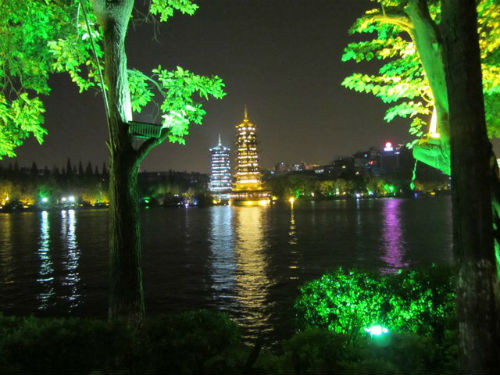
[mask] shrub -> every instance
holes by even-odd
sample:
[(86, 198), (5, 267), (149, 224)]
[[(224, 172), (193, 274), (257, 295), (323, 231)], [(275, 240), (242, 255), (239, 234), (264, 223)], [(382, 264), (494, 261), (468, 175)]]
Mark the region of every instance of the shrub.
[(284, 365), (285, 373), (292, 373), (304, 375), (311, 374), (338, 374), (342, 373), (341, 363), (349, 357), (346, 347), (347, 336), (336, 334), (326, 330), (316, 329), (308, 329), (295, 335), (290, 339), (284, 342), (283, 346), (284, 350)]
[(301, 294), (295, 305), (300, 328), (313, 327), (325, 328), (334, 332), (348, 335), (351, 339), (358, 337), (364, 328), (379, 324), (397, 332), (413, 332), (426, 335), (442, 335), (445, 329), (454, 326), (455, 306), (454, 281), (450, 269), (438, 269), (434, 266), (427, 270), (402, 271), (395, 275), (381, 275), (359, 271), (345, 271), (341, 269), (306, 284), (301, 288)]
[(301, 294), (295, 304), (299, 319), (300, 328), (311, 327), (318, 327), (325, 328), (334, 332), (349, 335), (357, 334), (363, 327), (367, 327), (375, 322), (382, 322), (383, 316), (382, 312), (386, 301), (383, 291), (385, 287), (370, 274), (359, 271), (346, 271), (340, 269), (336, 272), (324, 275), (318, 280), (311, 281), (300, 288)]
[(394, 333), (384, 336), (360, 336), (358, 340), (352, 341), (345, 335), (334, 333), (325, 329), (314, 328), (298, 333), (284, 343), (284, 349), (282, 369), (281, 373), (302, 375), (315, 374), (323, 374), (327, 375), (342, 374), (456, 374), (458, 369), (457, 364), (458, 350), (455, 344), (456, 338), (442, 342), (430, 336), (424, 336), (413, 333), (400, 334)]
[(389, 298), (390, 307), (387, 314), (388, 319), (395, 329), (402, 332), (412, 332), (424, 335), (433, 335), (441, 338), (446, 329), (455, 329), (456, 323), (455, 301), (456, 297), (455, 290), (455, 279), (453, 270), (445, 267), (432, 267), (425, 269), (401, 271), (398, 275), (385, 275), (387, 289), (386, 294)]
[[(458, 351), (456, 345), (448, 341), (442, 342), (431, 336), (424, 336), (413, 333), (393, 333), (385, 337), (375, 337), (371, 338), (367, 336), (360, 340), (352, 351), (356, 353), (350, 361), (343, 362), (343, 369), (346, 374), (426, 374), (432, 373), (447, 374), (456, 374), (458, 369), (457, 365)], [(380, 339), (384, 340), (381, 345)]]
[(123, 322), (110, 323), (103, 320), (70, 318), (26, 318), (4, 317), (0, 314), (0, 374), (88, 374), (92, 373), (135, 374), (222, 374), (242, 373), (248, 356), (249, 350), (241, 344), (238, 328), (225, 314), (207, 311), (197, 311), (178, 314), (160, 316), (146, 320), (140, 330), (132, 330)]
[(125, 327), (118, 324), (109, 324), (105, 321), (84, 319), (28, 318), (9, 318), (0, 316), (0, 359), (0, 373), (18, 374), (87, 374), (96, 369), (104, 369), (112, 366), (113, 362), (119, 358), (121, 353), (125, 352), (124, 347), (130, 343), (130, 337)]
[(142, 355), (148, 360), (143, 362), (143, 368), (141, 372), (164, 374), (204, 374), (215, 373), (220, 374), (240, 372), (244, 366), (248, 352), (240, 343), (240, 335), (238, 327), (226, 314), (202, 310), (180, 314), (159, 316), (146, 322), (143, 333), (144, 341), (142, 346), (147, 352)]

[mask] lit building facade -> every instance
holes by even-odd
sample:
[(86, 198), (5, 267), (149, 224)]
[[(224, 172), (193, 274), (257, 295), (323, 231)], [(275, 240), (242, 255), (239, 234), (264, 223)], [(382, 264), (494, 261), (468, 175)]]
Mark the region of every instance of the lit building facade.
[(229, 200), (232, 186), (230, 167), (230, 148), (223, 145), (222, 146), (220, 134), (219, 136), (218, 145), (210, 149), (211, 159), (211, 170), (209, 186), (209, 190), (217, 200)]
[(257, 202), (263, 205), (269, 203), (270, 193), (263, 188), (261, 178), (261, 174), (259, 170), (257, 145), (256, 130), (255, 126), (248, 118), (248, 114), (245, 106), (243, 123), (236, 125), (237, 137), (237, 149), (235, 173), (235, 181), (233, 187), (232, 194), (233, 202), (237, 203), (240, 201), (250, 204), (252, 202)]

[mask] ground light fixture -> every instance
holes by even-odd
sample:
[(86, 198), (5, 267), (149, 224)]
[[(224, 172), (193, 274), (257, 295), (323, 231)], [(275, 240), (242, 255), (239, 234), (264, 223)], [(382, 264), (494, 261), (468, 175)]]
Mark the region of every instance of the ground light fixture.
[(389, 333), (389, 330), (386, 328), (379, 325), (375, 325), (368, 328), (364, 328), (364, 331), (368, 333), (371, 337), (376, 336), (381, 336)]

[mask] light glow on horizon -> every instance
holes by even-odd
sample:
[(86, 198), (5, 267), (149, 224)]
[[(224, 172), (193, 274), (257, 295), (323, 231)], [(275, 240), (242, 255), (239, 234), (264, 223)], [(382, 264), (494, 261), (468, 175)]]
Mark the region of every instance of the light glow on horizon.
[(395, 151), (394, 150), (394, 148), (392, 142), (388, 141), (385, 144), (384, 151), (389, 152)]

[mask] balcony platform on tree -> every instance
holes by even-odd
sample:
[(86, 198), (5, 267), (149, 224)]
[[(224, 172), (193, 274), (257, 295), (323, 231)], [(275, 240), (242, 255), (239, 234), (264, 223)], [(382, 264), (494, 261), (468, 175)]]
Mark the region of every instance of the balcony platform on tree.
[(142, 139), (159, 138), (161, 134), (161, 130), (163, 129), (163, 126), (159, 124), (150, 123), (134, 121), (130, 121), (128, 124), (128, 133), (133, 137), (138, 139)]

